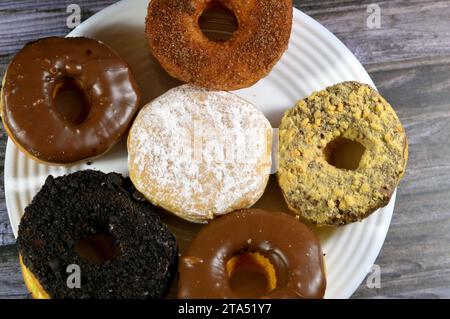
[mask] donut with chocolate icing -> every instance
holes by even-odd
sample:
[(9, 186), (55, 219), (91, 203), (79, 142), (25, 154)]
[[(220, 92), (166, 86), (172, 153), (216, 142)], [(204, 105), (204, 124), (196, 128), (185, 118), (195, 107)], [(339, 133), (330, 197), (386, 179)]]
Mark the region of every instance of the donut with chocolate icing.
[[(114, 299), (119, 298), (161, 298), (166, 294), (175, 275), (178, 256), (178, 251), (175, 237), (161, 221), (155, 210), (154, 206), (147, 202), (136, 190), (129, 179), (115, 173), (106, 174), (98, 171), (87, 170), (56, 178), (49, 176), (44, 185), (26, 209), (19, 226), (18, 245), (21, 266), (25, 283), (34, 298), (51, 298), (55, 299), (78, 298)], [(78, 265), (80, 279), (78, 288), (68, 286), (69, 276), (73, 273)]]
[(305, 225), (292, 216), (282, 213), (253, 209), (246, 209), (216, 219), (202, 229), (190, 244), (180, 260), (179, 269), (178, 298), (234, 298), (322, 298), (325, 292), (326, 282), (324, 271), (323, 255), (319, 241), (315, 234)]
[[(287, 48), (291, 31), (293, 11), (292, 0), (176, 0), (169, 1), (163, 0), (152, 0), (149, 5), (146, 21), (146, 31), (151, 51), (162, 66), (168, 73), (179, 80), (212, 89), (223, 90), (234, 90), (251, 86), (269, 73)], [(229, 40), (220, 42), (211, 40), (203, 34), (199, 24), (199, 19), (205, 11), (214, 6), (223, 6), (234, 14), (237, 21), (237, 29)]]
[(37, 161), (58, 164), (66, 164), (97, 157), (110, 149), (127, 130), (139, 107), (140, 95), (138, 86), (128, 64), (111, 49), (98, 41), (86, 38), (66, 38), (50, 37), (28, 44), (13, 58), (6, 71), (0, 102), (2, 119), (9, 136), (22, 151)]

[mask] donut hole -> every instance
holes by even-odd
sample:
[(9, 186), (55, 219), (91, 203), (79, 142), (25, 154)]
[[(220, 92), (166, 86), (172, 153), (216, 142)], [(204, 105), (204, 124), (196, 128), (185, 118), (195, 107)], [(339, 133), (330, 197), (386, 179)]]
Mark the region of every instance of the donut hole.
[(229, 9), (221, 4), (220, 1), (212, 1), (205, 9), (202, 14), (199, 18), (198, 23), (203, 34), (207, 38), (212, 41), (217, 42), (225, 42), (229, 40), (233, 37), (234, 32), (238, 29), (238, 21), (236, 17), (233, 12)]
[(76, 125), (83, 123), (86, 119), (90, 110), (90, 105), (88, 97), (79, 81), (71, 77), (64, 77), (56, 83), (53, 94), (53, 99), (56, 111), (59, 115), (69, 122)]
[(331, 165), (339, 169), (350, 170), (357, 170), (359, 167), (361, 159), (366, 149), (362, 144), (356, 141), (341, 137), (340, 137), (330, 142), (325, 148), (324, 153), (327, 162)]
[(257, 252), (245, 252), (245, 253), (234, 255), (226, 264), (228, 276), (228, 281), (231, 291), (239, 298), (258, 298), (263, 296), (275, 289), (277, 284), (277, 280), (274, 267), (267, 257)]
[(76, 242), (75, 247), (75, 252), (82, 258), (92, 263), (97, 265), (101, 265), (108, 261), (112, 261), (118, 258), (121, 254), (121, 250), (114, 236), (108, 232), (102, 231), (87, 236), (82, 238)]

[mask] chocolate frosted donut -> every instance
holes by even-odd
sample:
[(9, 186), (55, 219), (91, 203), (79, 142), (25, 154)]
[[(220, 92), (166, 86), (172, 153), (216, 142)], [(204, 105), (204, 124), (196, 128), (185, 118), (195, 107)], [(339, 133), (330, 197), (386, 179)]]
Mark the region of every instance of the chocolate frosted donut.
[[(145, 201), (132, 185), (130, 180), (114, 173), (105, 174), (97, 171), (88, 170), (57, 178), (48, 177), (44, 185), (27, 208), (19, 226), (18, 245), (25, 281), (34, 298), (160, 298), (165, 295), (175, 274), (178, 252), (175, 238), (161, 221), (151, 204)], [(74, 265), (78, 265), (80, 272), (80, 288), (68, 287), (69, 268)]]
[(8, 134), (19, 148), (34, 159), (45, 162), (60, 164), (70, 163), (97, 156), (109, 150), (125, 132), (138, 109), (140, 97), (139, 89), (127, 63), (107, 46), (95, 40), (84, 38), (64, 38), (50, 37), (28, 44), (14, 57), (7, 69), (0, 102), (2, 119)]
[[(291, 30), (293, 10), (291, 0), (190, 0), (152, 0), (148, 8), (148, 13), (146, 21), (146, 30), (150, 47), (153, 54), (169, 74), (183, 81), (196, 84), (207, 88), (222, 90), (233, 90), (248, 87), (252, 85), (268, 74), (287, 48)], [(233, 12), (236, 18), (238, 27), (230, 40), (223, 42), (216, 42), (208, 39), (202, 32), (199, 26), (199, 19), (203, 12), (214, 6), (223, 6)]]
[[(178, 298), (253, 298), (257, 297), (266, 298), (322, 298), (325, 291), (326, 282), (324, 272), (323, 256), (319, 241), (313, 232), (306, 226), (293, 217), (287, 214), (253, 209), (246, 209), (216, 219), (202, 229), (190, 244), (180, 260), (178, 294)], [(262, 275), (266, 282), (262, 287), (251, 282), (251, 278), (255, 278), (255, 273)]]

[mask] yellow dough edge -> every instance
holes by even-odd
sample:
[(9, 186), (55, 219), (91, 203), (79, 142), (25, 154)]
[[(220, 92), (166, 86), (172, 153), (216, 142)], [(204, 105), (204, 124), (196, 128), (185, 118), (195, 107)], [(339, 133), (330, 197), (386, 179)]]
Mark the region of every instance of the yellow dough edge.
[(32, 272), (24, 265), (21, 254), (20, 256), (19, 254), (19, 261), (21, 268), (24, 281), (27, 288), (31, 294), (34, 300), (35, 299), (51, 299), (49, 295), (48, 295)]

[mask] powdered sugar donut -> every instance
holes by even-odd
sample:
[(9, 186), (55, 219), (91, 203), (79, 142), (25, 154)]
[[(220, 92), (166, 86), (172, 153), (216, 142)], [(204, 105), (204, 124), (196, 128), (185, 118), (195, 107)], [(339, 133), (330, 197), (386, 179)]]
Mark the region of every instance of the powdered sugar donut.
[(148, 104), (141, 110), (132, 126), (128, 139), (128, 160), (130, 177), (137, 189), (151, 202), (189, 221), (204, 222), (220, 215), (251, 206), (261, 197), (267, 184), (271, 166), (271, 152), (272, 130), (269, 122), (257, 108), (245, 100), (231, 93), (219, 91), (212, 91), (187, 85), (183, 85), (170, 91)]

